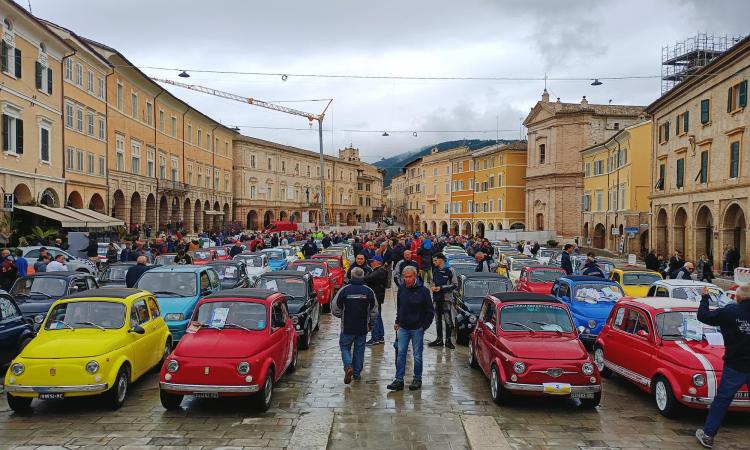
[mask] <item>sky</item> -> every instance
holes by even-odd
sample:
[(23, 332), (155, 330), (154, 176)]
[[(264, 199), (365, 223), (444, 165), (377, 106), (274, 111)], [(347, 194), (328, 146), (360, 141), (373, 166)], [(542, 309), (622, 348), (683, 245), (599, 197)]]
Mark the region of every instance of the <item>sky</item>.
[[(647, 105), (659, 96), (662, 48), (701, 32), (733, 36), (749, 34), (750, 1), (736, 0), (565, 1), (561, 0), (381, 0), (376, 2), (356, 0), (281, 1), (199, 0), (31, 0), (32, 13), (117, 49), (150, 76), (188, 82), (267, 101), (281, 101), (334, 98), (324, 122), (324, 148), (327, 155), (349, 145), (359, 148), (363, 161), (371, 162), (449, 139), (518, 139), (521, 134), (521, 122), (542, 94), (545, 74), (551, 99), (578, 103), (585, 94), (589, 103)], [(311, 129), (306, 119), (170, 86), (171, 92), (225, 125), (241, 127), (242, 134), (307, 149), (318, 151), (317, 122)], [(522, 81), (365, 79), (300, 77), (293, 74), (315, 74), (402, 77), (489, 77), (526, 79)], [(326, 104), (321, 102), (282, 103), (283, 105), (317, 114)], [(199, 72), (205, 70), (290, 74), (285, 82), (279, 75), (264, 76)], [(645, 79), (604, 80), (603, 86), (590, 86), (594, 77), (651, 76)], [(176, 77), (182, 68), (192, 75), (188, 80)], [(562, 80), (554, 78), (580, 78), (584, 80)], [(28, 0), (18, 2), (28, 9)]]

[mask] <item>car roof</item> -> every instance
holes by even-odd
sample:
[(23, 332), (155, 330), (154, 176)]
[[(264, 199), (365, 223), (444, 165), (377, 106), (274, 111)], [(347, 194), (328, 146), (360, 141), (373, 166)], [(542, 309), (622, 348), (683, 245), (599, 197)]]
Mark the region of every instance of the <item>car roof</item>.
[(616, 282), (603, 278), (599, 277), (580, 275), (569, 275), (560, 277), (560, 280), (565, 279), (575, 283), (578, 282), (600, 282), (610, 284), (617, 284)]
[(204, 297), (203, 300), (207, 299), (228, 298), (250, 298), (254, 299), (267, 300), (272, 296), (280, 293), (273, 290), (257, 288), (235, 288), (233, 289), (227, 289), (211, 295)]
[(66, 296), (62, 299), (100, 298), (124, 299), (136, 295), (149, 294), (149, 291), (141, 289), (113, 287), (109, 287), (107, 288), (102, 288), (86, 290)]
[(503, 292), (490, 295), (502, 303), (523, 302), (541, 302), (562, 304), (561, 301), (549, 295), (539, 294), (524, 292)]
[(237, 260), (233, 260), (231, 259), (229, 260), (215, 260), (208, 263), (208, 266), (212, 266), (229, 265), (234, 265), (245, 264), (242, 262)]
[(72, 271), (54, 271), (52, 272), (37, 272), (33, 274), (25, 276), (28, 278), (68, 278), (80, 276), (92, 276), (89, 274), (84, 272)]
[(543, 270), (556, 270), (554, 271), (566, 272), (560, 267), (548, 265), (533, 265), (525, 267), (528, 271)]
[(278, 271), (267, 272), (259, 276), (262, 277), (269, 278), (284, 277), (288, 277), (303, 278), (309, 275), (307, 272), (288, 270), (276, 270)]
[(624, 273), (631, 272), (640, 272), (659, 273), (652, 270), (644, 268), (638, 267), (622, 267), (613, 269), (615, 271), (619, 271)]
[(159, 273), (164, 272), (170, 272), (193, 273), (198, 273), (204, 270), (206, 270), (206, 266), (189, 265), (185, 265), (175, 264), (177, 265), (161, 266), (155, 267), (148, 272), (155, 272)]
[(700, 281), (693, 280), (673, 279), (669, 279), (665, 280), (658, 280), (653, 283), (673, 287), (677, 287), (692, 286), (701, 287), (705, 286), (714, 287), (719, 287), (714, 284)]
[(626, 303), (630, 302), (639, 305), (648, 307), (655, 310), (676, 309), (680, 308), (697, 309), (699, 305), (698, 303), (691, 300), (667, 297), (644, 297), (640, 298), (623, 299), (623, 302)]
[(473, 272), (471, 273), (463, 274), (462, 276), (468, 279), (473, 278), (490, 278), (506, 280), (509, 279), (495, 272)]
[(117, 266), (132, 266), (137, 264), (137, 262), (135, 261), (128, 261), (124, 262), (120, 262), (112, 263), (108, 264), (106, 268)]

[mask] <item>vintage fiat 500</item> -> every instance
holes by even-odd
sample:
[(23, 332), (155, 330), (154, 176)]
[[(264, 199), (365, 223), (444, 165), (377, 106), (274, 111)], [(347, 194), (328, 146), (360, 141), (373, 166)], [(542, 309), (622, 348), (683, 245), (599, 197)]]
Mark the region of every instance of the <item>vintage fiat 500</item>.
[(291, 321), (284, 294), (271, 290), (251, 288), (243, 288), (223, 291), (202, 299), (196, 308), (187, 332), (162, 367), (160, 375), (160, 396), (162, 405), (167, 409), (177, 409), (186, 395), (205, 398), (215, 398), (227, 396), (251, 396), (255, 407), (263, 411), (270, 409), (275, 383), (287, 372), (295, 369), (297, 358), (297, 335)]
[(610, 271), (609, 279), (618, 283), (624, 292), (625, 296), (632, 297), (642, 297), (646, 296), (650, 286), (657, 281), (662, 280), (662, 276), (657, 272), (637, 267), (626, 267), (620, 268), (616, 268)]
[(508, 279), (493, 272), (472, 272), (467, 274), (457, 275), (457, 287), (452, 294), (453, 303), (456, 313), (454, 321), (456, 333), (456, 343), (462, 345), (468, 344), (470, 335), (476, 325), (478, 314), (486, 295), (513, 290), (512, 285)]
[[(691, 408), (706, 409), (712, 402), (719, 384), (723, 367), (724, 350), (722, 336), (717, 328), (701, 324), (697, 319), (698, 304), (687, 299), (653, 298), (622, 299), (612, 311), (596, 342), (594, 349), (594, 359), (603, 377), (616, 373), (653, 396), (658, 411), (665, 416), (673, 416), (683, 405)], [(747, 386), (744, 386), (736, 395), (731, 405), (732, 409), (750, 411)]]
[(295, 271), (306, 272), (313, 276), (314, 287), (317, 294), (317, 298), (321, 305), (324, 313), (330, 312), (330, 302), (333, 298), (336, 280), (334, 276), (330, 271), (327, 261), (315, 260), (310, 259), (308, 260), (295, 262), (289, 265), (289, 270)]
[(108, 404), (115, 409), (123, 405), (129, 384), (162, 362), (171, 350), (171, 338), (154, 295), (144, 290), (120, 288), (102, 288), (79, 293), (56, 301), (52, 306), (38, 334), (12, 362), (5, 378), (5, 389), (9, 406), (15, 411), (28, 411), (33, 399), (58, 399), (103, 394)]
[(469, 343), (470, 363), (471, 367), (479, 367), (490, 380), (491, 396), (496, 403), (502, 403), (511, 395), (554, 396), (580, 399), (583, 406), (594, 407), (599, 404), (601, 397), (601, 381), (599, 373), (577, 334), (570, 312), (565, 304), (550, 296), (529, 293), (507, 292), (485, 297), (476, 326)]
[(579, 335), (580, 339), (588, 345), (592, 345), (610, 313), (614, 305), (623, 295), (621, 287), (617, 283), (598, 277), (573, 275), (560, 277), (553, 285), (551, 294), (569, 307), (574, 319), (575, 326), (581, 331)]
[(562, 268), (549, 266), (529, 266), (522, 269), (516, 286), (516, 290), (522, 292), (530, 292), (540, 294), (550, 294), (555, 281), (562, 276), (567, 275)]
[(344, 286), (345, 273), (342, 256), (327, 254), (328, 255), (317, 254), (312, 256), (309, 260), (319, 260), (326, 261), (328, 264), (329, 271), (333, 274), (335, 282), (334, 288), (337, 290)]
[(280, 292), (287, 296), (287, 307), (296, 331), (300, 337), (298, 343), (300, 349), (305, 350), (309, 348), (313, 331), (318, 330), (320, 325), (320, 305), (317, 299), (317, 292), (315, 291), (313, 278), (311, 274), (305, 272), (287, 270), (271, 272), (261, 275), (255, 286), (257, 287)]

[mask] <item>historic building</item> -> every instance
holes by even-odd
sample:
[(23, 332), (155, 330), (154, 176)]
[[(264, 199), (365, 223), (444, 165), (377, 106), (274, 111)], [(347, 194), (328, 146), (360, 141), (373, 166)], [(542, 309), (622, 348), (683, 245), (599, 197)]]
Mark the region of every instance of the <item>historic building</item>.
[(633, 253), (638, 254), (648, 247), (648, 214), (649, 210), (648, 197), (651, 186), (651, 140), (652, 126), (649, 120), (624, 128), (606, 141), (592, 146), (581, 151), (584, 169), (584, 179), (582, 207), (583, 215), (583, 226), (581, 234), (584, 244), (597, 248), (605, 248), (613, 252)]
[(357, 209), (356, 214), (356, 220), (358, 223), (367, 222), (381, 222), (384, 216), (383, 187), (384, 170), (376, 167), (372, 165), (361, 162), (358, 148), (348, 147), (339, 150), (339, 159), (343, 161), (357, 163), (357, 188), (355, 194), (357, 199), (356, 202)]
[(750, 76), (750, 38), (745, 38), (718, 57), (667, 92), (647, 107), (653, 126), (652, 141), (651, 228), (650, 239), (652, 248), (665, 255), (680, 249), (688, 259), (694, 259), (704, 254), (714, 257), (714, 270), (719, 272), (724, 250), (727, 246), (735, 247), (740, 256), (740, 266), (748, 263), (748, 252), (746, 212), (750, 209), (750, 151), (748, 100), (748, 80)]
[(524, 121), (524, 125), (528, 130), (528, 153), (526, 175), (526, 229), (531, 231), (552, 230), (564, 238), (578, 236), (582, 228), (582, 218), (580, 200), (583, 194), (583, 170), (579, 151), (604, 141), (623, 128), (636, 123), (643, 114), (643, 107), (639, 106), (589, 104), (585, 97), (578, 103), (550, 102), (546, 88), (541, 98), (532, 109)]
[(434, 147), (430, 154), (423, 157), (424, 183), (423, 202), (426, 208), (422, 221), (421, 230), (436, 233), (447, 233), (449, 229), (450, 219), (452, 158), (458, 158), (469, 153), (468, 147), (461, 146), (449, 150), (439, 151)]
[(387, 203), (390, 214), (393, 218), (395, 224), (400, 224), (406, 227), (408, 223), (407, 212), (407, 200), (406, 173), (401, 173), (393, 177), (389, 186), (388, 185), (389, 192), (387, 199)]
[(25, 205), (40, 204), (57, 207), (64, 206), (65, 195), (63, 135), (62, 66), (63, 60), (73, 55), (74, 49), (25, 10), (14, 2), (5, 2), (0, 14), (2, 22), (2, 50), (0, 60), (0, 109), (2, 113), (2, 154), (0, 158), (0, 189), (5, 193), (13, 193), (17, 204)]
[(474, 232), (472, 223), (474, 206), (473, 200), (475, 188), (474, 160), (471, 153), (467, 153), (459, 155), (451, 160), (452, 165), (451, 170), (451, 178), (450, 233), (457, 234), (470, 235)]
[(407, 163), (402, 170), (405, 176), (404, 189), (407, 223), (407, 230), (414, 231), (419, 231), (421, 228), (421, 218), (425, 212), (423, 190), (423, 185), (424, 171), (422, 165), (423, 158), (420, 157)]

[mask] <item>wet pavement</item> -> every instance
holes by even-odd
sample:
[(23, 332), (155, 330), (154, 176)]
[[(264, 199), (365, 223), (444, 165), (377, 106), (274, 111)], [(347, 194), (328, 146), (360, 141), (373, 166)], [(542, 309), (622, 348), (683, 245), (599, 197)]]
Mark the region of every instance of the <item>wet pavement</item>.
[[(424, 386), (422, 391), (389, 393), (385, 387), (395, 375), (395, 358), (390, 327), (394, 314), (392, 291), (387, 291), (388, 299), (384, 310), (387, 344), (367, 349), (362, 380), (345, 387), (338, 345), (338, 320), (326, 314), (310, 349), (301, 353), (297, 371), (284, 377), (276, 387), (273, 407), (266, 413), (253, 413), (246, 400), (185, 400), (181, 411), (167, 412), (159, 402), (157, 375), (149, 375), (132, 386), (126, 405), (118, 411), (109, 411), (94, 399), (34, 402), (34, 413), (24, 417), (9, 411), (4, 395), (0, 401), (0, 450), (15, 448), (121, 449), (312, 448), (313, 439), (306, 440), (301, 426), (296, 435), (295, 430), (300, 421), (320, 427), (323, 434), (333, 412), (328, 441), (328, 449), (466, 449), (479, 438), (486, 438), (499, 429), (502, 439), (485, 448), (554, 449), (650, 448), (667, 449), (699, 448), (692, 434), (705, 418), (705, 412), (688, 411), (675, 420), (665, 418), (656, 413), (652, 398), (621, 379), (605, 380), (602, 404), (595, 410), (586, 410), (569, 401), (525, 398), (500, 407), (490, 401), (489, 384), (481, 372), (469, 368), (467, 347), (458, 346), (456, 350), (424, 348)], [(716, 449), (747, 449), (750, 414), (730, 414), (717, 439)], [(434, 328), (427, 332), (426, 340), (434, 339)], [(412, 379), (409, 365), (406, 378), (407, 383)], [(484, 437), (473, 435), (485, 429)], [(482, 426), (471, 427), (474, 421)]]

